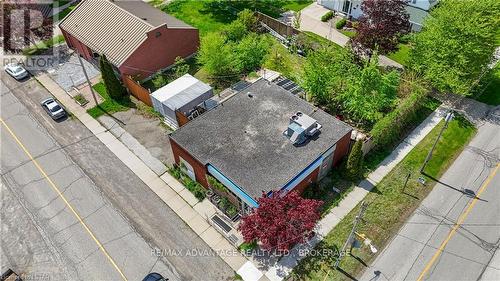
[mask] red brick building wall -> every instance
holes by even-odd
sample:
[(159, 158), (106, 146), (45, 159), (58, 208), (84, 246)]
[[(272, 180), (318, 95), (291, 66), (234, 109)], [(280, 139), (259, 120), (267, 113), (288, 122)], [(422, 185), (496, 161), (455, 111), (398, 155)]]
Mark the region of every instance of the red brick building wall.
[(92, 52), (86, 45), (81, 42), (76, 38), (62, 29), (61, 30), (62, 34), (64, 37), (67, 44), (70, 48), (75, 50), (76, 52), (80, 54), (87, 60), (91, 60), (92, 58)]
[(137, 75), (141, 78), (145, 78), (153, 74), (158, 71), (174, 64), (175, 58), (179, 56), (184, 58), (188, 57), (197, 52), (199, 45), (199, 34), (197, 29), (181, 29), (169, 28), (165, 26), (161, 26), (156, 29), (151, 31), (147, 34), (148, 39), (141, 44), (139, 48), (119, 67), (121, 73), (133, 76)]
[[(209, 185), (206, 178), (207, 170), (205, 166), (193, 157), (185, 150), (171, 139), (170, 140), (171, 146), (175, 161), (176, 165), (180, 163), (179, 157), (190, 163), (194, 170), (196, 179), (196, 180), (208, 189)], [(342, 158), (346, 156), (349, 152), (350, 140), (351, 133), (349, 132), (337, 142), (335, 151), (334, 153), (333, 166), (337, 166)], [(299, 193), (299, 194), (303, 192), (307, 186), (317, 181), (319, 173), (320, 167), (318, 167), (299, 183), (293, 190)]]
[[(122, 75), (138, 76), (141, 79), (146, 78), (160, 70), (164, 69), (174, 64), (175, 58), (179, 56), (185, 58), (190, 56), (197, 52), (199, 45), (199, 34), (197, 29), (167, 28), (165, 24), (151, 31), (147, 34), (148, 38), (126, 59), (118, 69)], [(72, 35), (62, 29), (61, 30), (69, 47), (73, 49), (87, 60), (92, 60), (92, 50)]]
[(349, 153), (351, 134), (351, 132), (347, 134), (338, 141), (336, 145), (336, 149), (334, 153), (333, 166), (337, 166), (342, 159), (344, 157)]
[(207, 170), (205, 166), (193, 157), (173, 140), (170, 137), (170, 142), (174, 158), (176, 164), (180, 164), (180, 157), (190, 164), (193, 168), (195, 175), (197, 181), (208, 189), (209, 185), (206, 178)]
[(298, 192), (300, 194), (304, 191), (306, 187), (313, 183), (317, 181), (319, 173), (320, 168), (318, 166), (318, 168), (314, 170), (314, 171), (299, 183), (293, 190), (294, 191)]

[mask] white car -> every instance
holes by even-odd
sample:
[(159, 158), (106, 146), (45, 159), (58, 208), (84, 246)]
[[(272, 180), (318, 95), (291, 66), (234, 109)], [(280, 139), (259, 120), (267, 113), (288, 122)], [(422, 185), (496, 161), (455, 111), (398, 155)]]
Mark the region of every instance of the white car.
[(28, 73), (20, 64), (14, 63), (8, 63), (4, 68), (4, 69), (6, 72), (17, 80), (20, 80), (25, 78), (28, 77)]
[(52, 119), (56, 120), (65, 116), (66, 116), (66, 112), (65, 111), (58, 103), (54, 98), (50, 97), (45, 99), (40, 103)]

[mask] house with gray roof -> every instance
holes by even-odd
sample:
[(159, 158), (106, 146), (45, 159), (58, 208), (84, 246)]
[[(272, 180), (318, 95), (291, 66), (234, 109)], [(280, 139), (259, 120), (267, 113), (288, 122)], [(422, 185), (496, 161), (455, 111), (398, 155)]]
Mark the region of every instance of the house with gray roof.
[(87, 60), (94, 63), (98, 63), (98, 59), (103, 53), (121, 74), (132, 76), (142, 79), (150, 76), (158, 71), (169, 67), (174, 64), (176, 57), (187, 58), (196, 53), (199, 46), (199, 35), (197, 29), (154, 7), (149, 4), (139, 0), (82, 0), (61, 22), (59, 26), (68, 45)]
[(310, 184), (321, 179), (348, 153), (352, 128), (350, 126), (277, 85), (260, 79), (219, 105), (181, 127), (170, 135), (170, 141), (175, 161), (184, 171), (189, 176), (207, 188), (212, 189), (208, 179), (213, 177), (226, 188), (225, 195), (244, 212), (253, 207), (258, 207), (257, 199), (264, 194), (279, 190), (286, 192), (293, 190), (300, 193)]

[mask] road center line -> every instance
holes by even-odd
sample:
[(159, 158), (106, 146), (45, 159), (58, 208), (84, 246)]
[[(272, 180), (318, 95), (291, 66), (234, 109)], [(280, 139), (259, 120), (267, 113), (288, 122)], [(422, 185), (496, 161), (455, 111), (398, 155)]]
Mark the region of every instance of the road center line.
[(113, 259), (108, 253), (101, 243), (96, 237), (80, 216), (73, 207), (72, 207), (56, 185), (48, 176), (39, 164), (32, 156), (31, 154), (2, 118), (0, 118), (0, 121), (4, 126), (17, 143), (34, 164), (42, 175), (47, 181), (53, 189), (64, 202), (71, 211), (75, 216), (79, 222), (84, 228), (95, 242), (99, 248), (110, 262), (120, 275), (124, 281), (128, 281), (127, 279), (121, 270), (117, 265)]
[(470, 212), (473, 208), (478, 200), (479, 196), (484, 192), (493, 178), (496, 174), (500, 166), (500, 163), (497, 163), (496, 167), (488, 177), (481, 187), (476, 195), (470, 204), (467, 208), (462, 214), (457, 221), (457, 222), (450, 231), (446, 239), (442, 243), (437, 250), (431, 259), (420, 274), (417, 281), (422, 281), (425, 276), (429, 270), (443, 251), (446, 246), (451, 239), (455, 234), (457, 230), (465, 220)]

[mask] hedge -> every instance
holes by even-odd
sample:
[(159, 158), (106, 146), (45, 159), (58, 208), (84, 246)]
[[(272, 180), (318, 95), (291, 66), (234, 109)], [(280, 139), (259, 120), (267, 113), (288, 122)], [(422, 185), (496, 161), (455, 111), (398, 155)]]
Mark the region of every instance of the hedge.
[(341, 29), (347, 24), (347, 20), (344, 18), (340, 19), (336, 24), (336, 29)]
[(328, 11), (328, 12), (324, 14), (321, 18), (321, 21), (326, 22), (331, 19), (332, 19), (334, 15), (333, 11)]
[(414, 122), (417, 117), (418, 111), (422, 109), (428, 91), (422, 86), (417, 85), (412, 88), (412, 92), (400, 103), (396, 109), (385, 116), (376, 123), (370, 133), (373, 139), (374, 144), (378, 148), (390, 145), (399, 140), (404, 132), (404, 129)]

